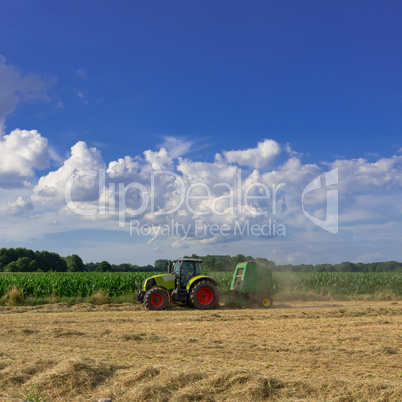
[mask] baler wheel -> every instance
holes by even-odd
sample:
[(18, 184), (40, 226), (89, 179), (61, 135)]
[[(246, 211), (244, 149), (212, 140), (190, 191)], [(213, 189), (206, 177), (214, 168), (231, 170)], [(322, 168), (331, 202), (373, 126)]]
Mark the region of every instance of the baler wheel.
[(260, 306), (266, 309), (271, 308), (272, 306), (272, 298), (268, 295), (262, 295), (260, 299)]

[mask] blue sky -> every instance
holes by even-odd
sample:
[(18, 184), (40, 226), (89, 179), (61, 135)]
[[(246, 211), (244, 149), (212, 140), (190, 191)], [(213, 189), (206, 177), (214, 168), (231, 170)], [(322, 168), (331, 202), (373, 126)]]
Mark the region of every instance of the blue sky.
[[(397, 1), (252, 1), (160, 1), (146, 2), (2, 0), (0, 6), (0, 112), (3, 140), (0, 151), (4, 153), (0, 174), (0, 209), (3, 213), (1, 239), (4, 245), (49, 249), (65, 254), (78, 253), (87, 261), (106, 259), (115, 262), (152, 263), (156, 258), (173, 257), (194, 252), (217, 254), (241, 252), (270, 258), (280, 262), (328, 262), (401, 259), (399, 248), (402, 233), (397, 224), (401, 219), (401, 171), (402, 87), (401, 71), (402, 5)], [(268, 184), (286, 182), (286, 191), (282, 194), (283, 216), (277, 218), (287, 227), (285, 238), (221, 236), (182, 240), (172, 236), (150, 242), (148, 238), (128, 236), (128, 228), (117, 228), (115, 219), (72, 217), (65, 213), (65, 205), (57, 196), (70, 174), (80, 169), (112, 169), (113, 162), (122, 169), (119, 176), (125, 185), (134, 177), (146, 187), (150, 185), (150, 169), (160, 168), (176, 172), (189, 185), (202, 179), (213, 185), (208, 175), (229, 172), (219, 179), (233, 180), (231, 167), (242, 168), (245, 183), (252, 180)], [(313, 225), (302, 212), (300, 200), (303, 188), (317, 176), (339, 168), (339, 231), (335, 235)], [(325, 191), (310, 199), (311, 211), (324, 218)], [(164, 224), (183, 215), (173, 213), (163, 221), (145, 215), (138, 216), (141, 224)], [(92, 184), (86, 183), (76, 201), (96, 202)], [(12, 163), (11, 154), (22, 149), (30, 152), (15, 159), (17, 167), (12, 169), (5, 163)], [(161, 206), (172, 187), (166, 175), (166, 194), (158, 201)], [(223, 224), (222, 219), (212, 218), (207, 222)], [(263, 223), (262, 218), (251, 216), (255, 224)], [(194, 223), (194, 216), (189, 216), (183, 224)], [(117, 163), (128, 155), (133, 161)]]

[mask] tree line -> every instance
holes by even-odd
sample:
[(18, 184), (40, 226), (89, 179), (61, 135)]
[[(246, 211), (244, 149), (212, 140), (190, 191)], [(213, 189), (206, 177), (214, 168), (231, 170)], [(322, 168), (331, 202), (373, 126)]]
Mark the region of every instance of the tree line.
[[(0, 272), (101, 272), (164, 272), (168, 270), (169, 259), (157, 259), (153, 265), (139, 266), (128, 263), (116, 264), (111, 264), (107, 261), (84, 263), (77, 253), (64, 257), (54, 252), (44, 251), (35, 251), (24, 248), (0, 248)], [(200, 256), (193, 254), (184, 258), (198, 258), (203, 260), (202, 266), (203, 272), (222, 271), (233, 271), (237, 263), (254, 260), (276, 272), (402, 272), (402, 263), (394, 261), (366, 263), (343, 262), (338, 264), (295, 264), (276, 265), (274, 261), (263, 258), (248, 256), (241, 254), (235, 256), (223, 255), (212, 255)]]
[[(382, 262), (362, 263), (342, 262), (338, 264), (293, 264), (277, 265), (274, 261), (259, 257), (255, 258), (241, 254), (235, 256), (223, 255), (212, 255), (200, 256), (193, 254), (187, 258), (199, 258), (203, 260), (202, 267), (204, 271), (233, 271), (236, 265), (241, 262), (250, 261), (255, 261), (267, 267), (276, 272), (402, 272), (402, 263), (395, 261)], [(157, 260), (154, 265), (167, 265), (167, 260)]]
[(151, 272), (156, 270), (152, 265), (141, 266), (125, 263), (117, 265), (104, 261), (95, 263), (91, 262), (85, 264), (81, 258), (76, 254), (64, 257), (54, 252), (42, 251), (35, 251), (24, 248), (0, 248), (0, 272), (91, 272)]

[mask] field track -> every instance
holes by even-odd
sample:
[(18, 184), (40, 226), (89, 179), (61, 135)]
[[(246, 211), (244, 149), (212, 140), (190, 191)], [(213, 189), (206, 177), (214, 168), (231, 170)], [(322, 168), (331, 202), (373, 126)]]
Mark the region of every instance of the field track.
[(112, 397), (114, 401), (153, 400), (265, 400), (325, 400), (348, 401), (361, 400), (398, 401), (402, 394), (402, 301), (372, 302), (308, 302), (278, 303), (273, 310), (252, 309), (222, 309), (206, 312), (177, 307), (161, 312), (151, 312), (132, 304), (112, 304), (97, 306), (86, 304), (73, 305), (61, 304), (30, 307), (0, 307), (0, 397), (17, 398), (26, 390), (38, 385), (42, 396), (48, 396), (48, 401), (96, 401), (102, 397)]

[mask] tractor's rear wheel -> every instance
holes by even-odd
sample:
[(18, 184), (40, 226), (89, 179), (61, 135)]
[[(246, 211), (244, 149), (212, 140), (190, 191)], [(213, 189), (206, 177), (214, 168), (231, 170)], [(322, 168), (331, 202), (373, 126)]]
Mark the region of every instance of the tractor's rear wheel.
[(144, 297), (144, 304), (147, 309), (152, 310), (165, 310), (170, 301), (169, 298), (169, 294), (164, 289), (158, 288), (153, 288), (146, 292), (146, 293)]
[(212, 281), (202, 280), (195, 284), (190, 293), (189, 298), (189, 304), (194, 306), (194, 308), (205, 310), (213, 309), (217, 307), (219, 302), (219, 292), (217, 287)]
[(272, 298), (268, 295), (262, 295), (260, 298), (259, 302), (260, 306), (266, 309), (271, 308), (272, 308)]

